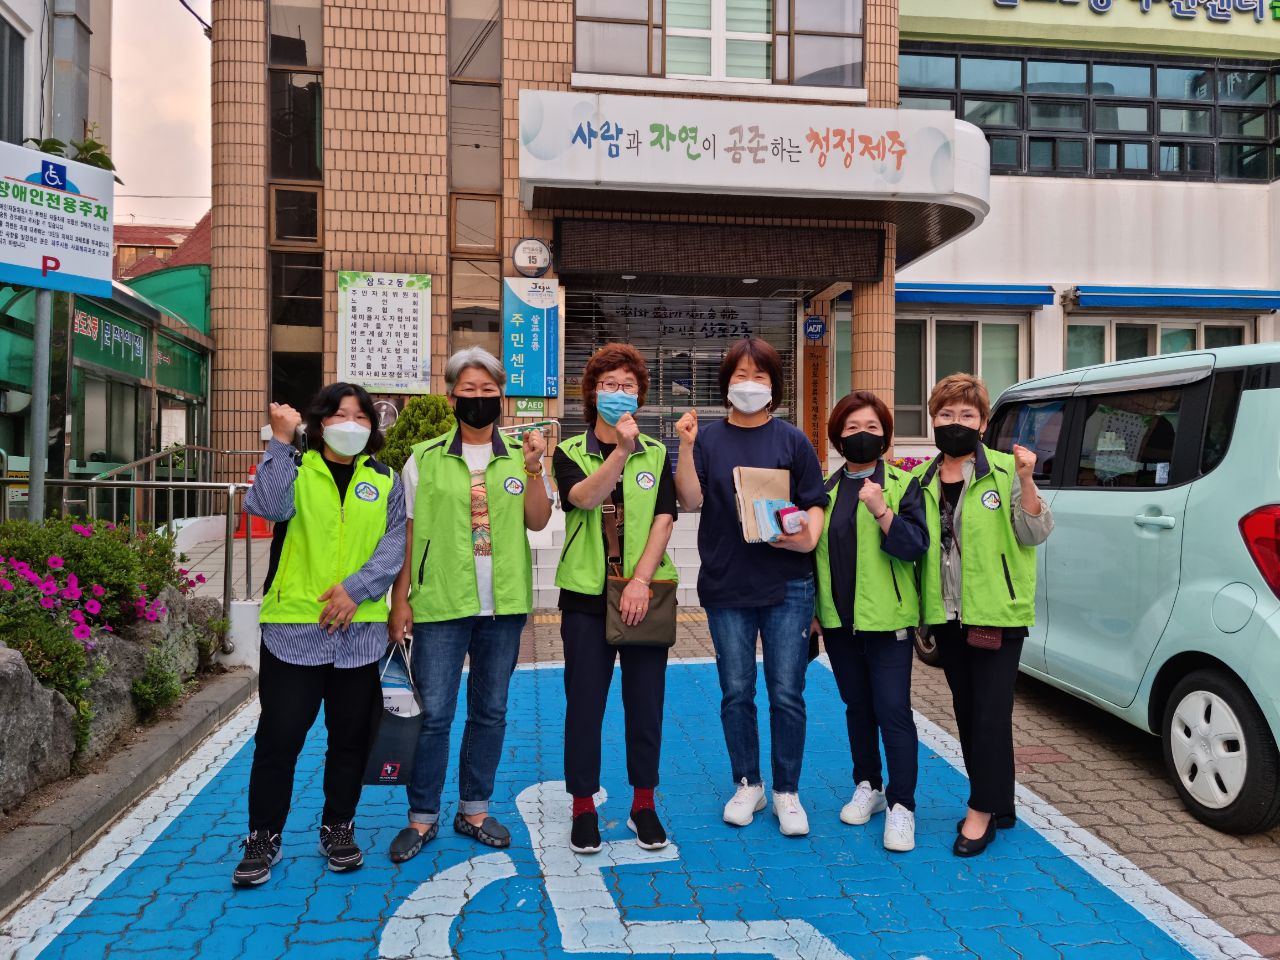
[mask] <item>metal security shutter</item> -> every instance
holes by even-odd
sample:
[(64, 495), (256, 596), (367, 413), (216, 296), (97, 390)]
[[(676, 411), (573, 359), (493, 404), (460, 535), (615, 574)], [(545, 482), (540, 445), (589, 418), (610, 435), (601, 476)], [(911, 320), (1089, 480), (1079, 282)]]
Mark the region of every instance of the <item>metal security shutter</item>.
[(584, 427), (580, 375), (593, 351), (609, 342), (626, 342), (635, 346), (646, 359), (651, 381), (648, 399), (638, 418), (642, 432), (663, 440), (674, 458), (678, 445), (674, 423), (693, 406), (703, 418), (725, 416), (718, 384), (719, 364), (730, 347), (739, 339), (751, 336), (766, 340), (780, 352), (787, 373), (782, 404), (775, 414), (795, 422), (795, 410), (797, 301), (700, 298), (669, 296), (636, 296), (567, 291), (564, 349), (564, 415), (566, 436)]

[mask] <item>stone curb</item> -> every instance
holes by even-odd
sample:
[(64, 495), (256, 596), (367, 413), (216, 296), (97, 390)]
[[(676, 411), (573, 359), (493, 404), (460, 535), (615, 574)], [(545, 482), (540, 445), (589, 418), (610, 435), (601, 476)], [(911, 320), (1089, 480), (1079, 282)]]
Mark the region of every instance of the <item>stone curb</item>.
[(34, 815), (28, 823), (0, 837), (0, 918), (15, 909), (24, 898), (62, 868), (125, 811), (131, 807), (186, 758), (222, 722), (253, 695), (257, 687), (257, 674), (243, 669), (215, 678), (179, 707), (174, 717), (148, 727), (140, 740), (111, 757), (107, 770), (85, 776), (70, 784), (57, 800)]

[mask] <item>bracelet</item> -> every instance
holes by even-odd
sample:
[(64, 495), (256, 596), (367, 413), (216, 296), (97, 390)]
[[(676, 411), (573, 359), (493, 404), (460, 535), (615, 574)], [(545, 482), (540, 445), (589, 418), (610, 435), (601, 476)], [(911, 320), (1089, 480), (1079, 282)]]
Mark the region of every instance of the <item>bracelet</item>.
[(530, 471), (526, 464), (525, 469), (526, 476), (532, 478), (540, 478), (544, 475), (545, 469), (540, 467), (536, 473)]
[(873, 517), (877, 522), (890, 512), (890, 510), (887, 506), (885, 510), (879, 516), (873, 515)]
[(647, 580), (638, 576), (633, 576), (632, 580), (640, 583), (644, 586), (650, 586), (652, 581), (651, 580)]

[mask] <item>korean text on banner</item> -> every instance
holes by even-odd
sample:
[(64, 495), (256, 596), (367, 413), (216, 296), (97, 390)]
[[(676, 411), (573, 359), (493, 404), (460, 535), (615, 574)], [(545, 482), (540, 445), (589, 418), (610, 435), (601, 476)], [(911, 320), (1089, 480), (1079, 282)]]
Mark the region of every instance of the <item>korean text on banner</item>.
[(362, 385), (372, 393), (430, 393), (430, 367), (431, 277), (427, 275), (353, 272), (339, 271), (338, 276), (339, 300), (338, 327), (338, 380)]
[(110, 297), (112, 292), (114, 179), (112, 172), (0, 141), (0, 283)]
[(537, 278), (505, 277), (503, 301), (503, 362), (507, 372), (506, 394), (515, 397), (558, 397), (559, 328), (558, 281)]

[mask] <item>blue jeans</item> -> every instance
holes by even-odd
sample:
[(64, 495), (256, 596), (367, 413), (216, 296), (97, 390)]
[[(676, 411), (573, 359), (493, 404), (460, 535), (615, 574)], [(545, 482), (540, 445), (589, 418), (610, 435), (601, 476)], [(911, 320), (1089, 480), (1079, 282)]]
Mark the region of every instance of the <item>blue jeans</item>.
[(407, 790), (411, 823), (432, 824), (439, 819), (440, 801), (447, 769), (450, 732), (455, 713), (465, 657), (471, 655), (467, 687), (467, 713), (459, 760), (460, 814), (486, 813), (504, 743), (509, 683), (517, 661), (522, 630), (528, 616), (522, 615), (480, 616), (414, 625), (412, 660), (414, 683), (423, 706), (423, 721), (417, 744), (413, 774)]
[(722, 696), (721, 716), (734, 783), (762, 784), (756, 705), (756, 635), (762, 642), (766, 689), (769, 700), (773, 786), (774, 792), (798, 793), (806, 729), (805, 684), (809, 644), (809, 631), (814, 613), (814, 579), (810, 576), (787, 582), (783, 602), (765, 607), (716, 607), (705, 610), (716, 655)]
[(841, 697), (846, 706), (846, 720), (853, 765), (853, 784), (866, 781), (876, 790), (884, 788), (880, 748), (882, 738), (889, 774), (886, 801), (890, 808), (896, 803), (915, 811), (914, 797), (918, 776), (918, 737), (911, 706), (911, 676), (914, 658), (914, 645), (909, 638), (897, 639), (893, 633), (856, 633), (844, 627), (824, 631), (824, 643)]

